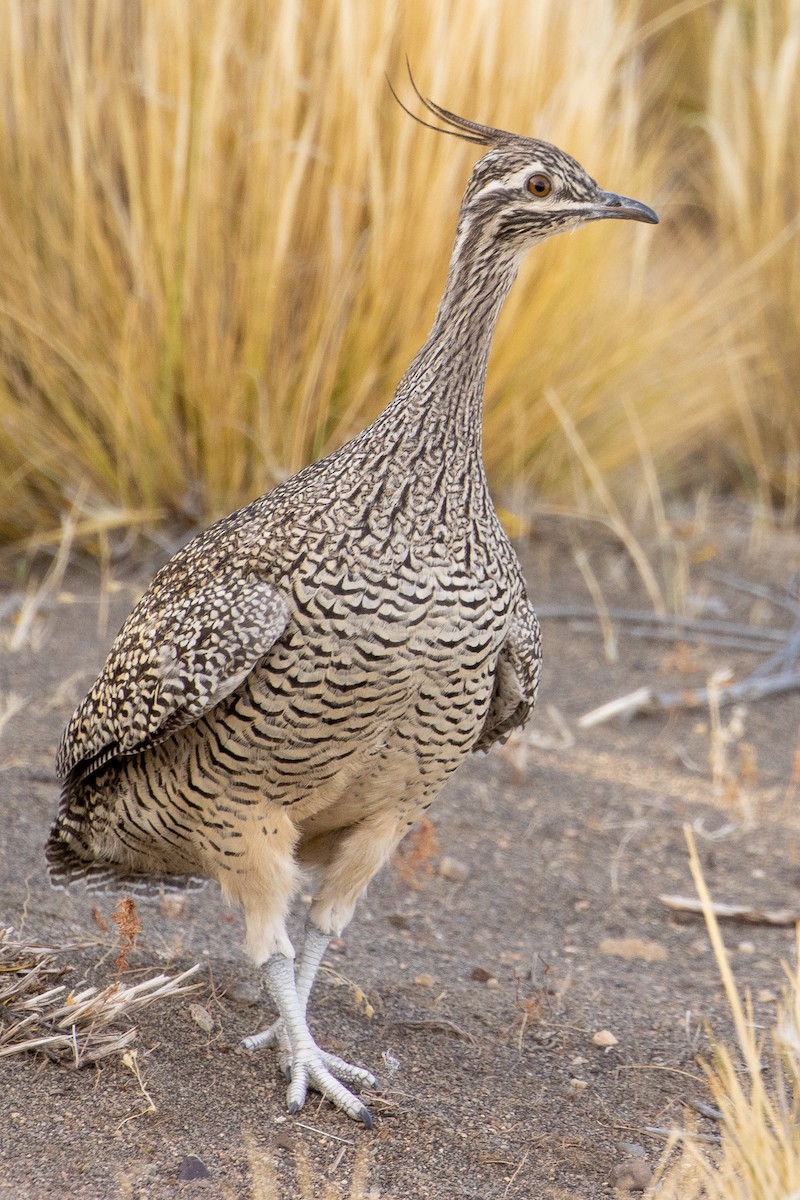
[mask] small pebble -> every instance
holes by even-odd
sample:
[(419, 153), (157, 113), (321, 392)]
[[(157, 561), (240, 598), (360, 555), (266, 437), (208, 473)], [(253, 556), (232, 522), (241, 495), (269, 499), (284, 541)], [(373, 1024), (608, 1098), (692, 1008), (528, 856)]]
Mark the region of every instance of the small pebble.
[(618, 1045), (618, 1039), (613, 1033), (608, 1030), (600, 1030), (595, 1033), (592, 1038), (592, 1042), (598, 1046), (608, 1048)]
[(644, 1158), (646, 1155), (645, 1147), (638, 1143), (620, 1141), (617, 1146), (627, 1155), (634, 1158)]
[(615, 1166), (612, 1170), (609, 1183), (623, 1193), (641, 1192), (645, 1190), (649, 1184), (652, 1177), (652, 1169), (643, 1157), (632, 1157)]
[(243, 978), (234, 980), (225, 991), (225, 998), (234, 1003), (249, 1006), (256, 1005), (262, 1001), (262, 992), (260, 986), (254, 981)]
[(438, 871), (439, 875), (443, 878), (453, 882), (463, 882), (469, 878), (470, 872), (469, 868), (466, 864), (459, 860), (450, 856), (444, 856), (439, 860)]
[(178, 919), (185, 916), (188, 908), (188, 899), (185, 894), (177, 893), (161, 893), (158, 903), (160, 915), (172, 919)]
[(213, 1018), (209, 1011), (202, 1005), (198, 1003), (193, 1003), (188, 1006), (189, 1014), (194, 1022), (208, 1034), (212, 1033), (214, 1024)]
[(414, 983), (419, 986), (429, 988), (433, 987), (435, 981), (433, 976), (428, 973), (422, 973), (415, 976)]
[(180, 1171), (179, 1178), (182, 1181), (187, 1181), (205, 1179), (210, 1178), (210, 1172), (204, 1163), (197, 1156), (191, 1155), (186, 1155), (183, 1160)]

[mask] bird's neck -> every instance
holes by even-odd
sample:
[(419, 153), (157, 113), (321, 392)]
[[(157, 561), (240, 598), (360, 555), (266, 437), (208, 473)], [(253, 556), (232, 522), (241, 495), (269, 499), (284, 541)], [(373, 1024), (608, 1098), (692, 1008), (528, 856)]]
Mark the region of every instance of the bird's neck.
[[(369, 543), (372, 555), (403, 552), (412, 533), (416, 550), (435, 559), (445, 544), (454, 555), (459, 544), (468, 560), (476, 550), (475, 528), (488, 529), (495, 520), (482, 460), (482, 408), (488, 353), (499, 312), (517, 274), (519, 259), (494, 247), (464, 245), (457, 239), (443, 296), (429, 338), (406, 371), (390, 404), (366, 430), (326, 461), (325, 470), (335, 473), (346, 506), (357, 501), (375, 544)], [(360, 463), (356, 485), (341, 482), (340, 459), (343, 455)]]
[[(369, 427), (312, 470), (333, 478), (343, 523), (356, 517), (369, 535), (362, 543), (372, 557), (405, 557), (412, 541), (418, 555), (437, 563), (446, 548), (451, 557), (461, 553), (465, 563), (473, 563), (487, 531), (497, 523), (483, 467), (482, 442), (483, 389), (494, 327), (519, 268), (518, 257), (494, 246), (471, 246), (457, 239), (444, 292), (428, 339), (404, 375), (390, 404)], [(330, 489), (323, 488), (324, 503), (330, 509)]]
[(456, 240), (444, 291), (429, 338), (410, 365), (387, 412), (402, 430), (405, 438), (416, 441), (418, 452), (445, 447), (456, 457), (463, 453), (480, 461), (482, 441), (482, 409), (488, 357), (495, 326), (504, 301), (516, 277), (519, 266), (519, 256), (493, 246), (471, 242), (460, 233)]

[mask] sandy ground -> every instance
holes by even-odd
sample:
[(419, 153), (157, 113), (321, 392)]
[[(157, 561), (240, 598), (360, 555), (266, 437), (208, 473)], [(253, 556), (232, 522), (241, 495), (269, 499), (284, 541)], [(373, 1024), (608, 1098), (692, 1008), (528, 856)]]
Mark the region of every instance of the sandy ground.
[[(117, 1057), (79, 1071), (27, 1054), (1, 1059), (0, 1200), (54, 1197), (262, 1197), (363, 1196), (383, 1200), (608, 1196), (615, 1173), (629, 1159), (656, 1163), (665, 1138), (652, 1130), (683, 1123), (685, 1104), (709, 1099), (696, 1058), (708, 1050), (705, 1021), (723, 1036), (730, 1029), (722, 990), (701, 920), (672, 915), (658, 899), (662, 892), (692, 893), (682, 826), (694, 825), (707, 881), (717, 899), (766, 906), (795, 905), (800, 877), (800, 829), (791, 781), (800, 717), (797, 693), (749, 704), (730, 727), (725, 786), (715, 791), (710, 773), (708, 712), (663, 714), (581, 730), (576, 719), (594, 706), (643, 685), (698, 686), (718, 667), (746, 675), (759, 661), (747, 653), (700, 644), (683, 650), (620, 633), (619, 661), (607, 663), (597, 625), (545, 618), (546, 672), (540, 708), (530, 730), (503, 749), (467, 763), (432, 810), (434, 826), (372, 885), (343, 941), (333, 949), (312, 1001), (312, 1024), (322, 1044), (375, 1070), (382, 1090), (370, 1098), (377, 1128), (370, 1134), (313, 1096), (298, 1119), (284, 1114), (285, 1091), (272, 1054), (244, 1055), (237, 1042), (271, 1017), (255, 971), (240, 951), (242, 923), (211, 886), (178, 909), (139, 905), (144, 931), (129, 959), (127, 981), (202, 963), (197, 993), (148, 1008), (138, 1018), (137, 1060), (153, 1112), (134, 1073)], [(59, 799), (51, 764), (62, 725), (92, 679), (146, 575), (117, 565), (110, 595), (90, 566), (75, 566), (33, 623), (27, 645), (0, 653), (0, 693), (24, 702), (0, 731), (0, 921), (47, 945), (71, 945), (65, 982), (113, 983), (115, 936), (97, 927), (93, 904), (107, 922), (113, 902), (49, 890), (41, 851)], [(729, 518), (686, 539), (692, 596), (704, 598), (706, 614), (785, 628), (789, 614), (711, 577), (719, 569), (782, 592), (800, 561), (797, 536), (771, 534), (753, 552), (746, 530)], [(769, 1025), (793, 944), (793, 929), (727, 924), (725, 935), (739, 983), (753, 988), (757, 1020)], [(590, 603), (559, 530), (546, 528), (526, 550), (532, 597), (542, 605)], [(596, 539), (587, 546), (609, 606), (644, 605), (634, 572), (613, 542)], [(439, 872), (443, 855), (459, 860), (468, 877), (456, 882)], [(600, 1030), (614, 1034), (616, 1045), (595, 1044)], [(14, 628), (5, 612), (5, 643)]]

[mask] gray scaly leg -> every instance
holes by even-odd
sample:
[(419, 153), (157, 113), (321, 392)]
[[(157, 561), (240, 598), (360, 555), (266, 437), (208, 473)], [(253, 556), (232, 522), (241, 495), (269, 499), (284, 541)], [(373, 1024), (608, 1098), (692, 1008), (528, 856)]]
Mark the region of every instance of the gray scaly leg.
[(367, 1128), (373, 1128), (373, 1119), (368, 1109), (334, 1076), (331, 1066), (351, 1083), (374, 1082), (370, 1074), (320, 1050), (310, 1033), (296, 987), (293, 961), (279, 952), (270, 957), (264, 965), (267, 985), (282, 1020), (291, 1051), (291, 1080), (287, 1094), (287, 1106), (290, 1113), (295, 1114), (303, 1107), (309, 1086), (313, 1087), (354, 1120), (361, 1120)]
[[(293, 973), (294, 995), (293, 1005), (304, 1024), (310, 993), (331, 936), (309, 921), (307, 925), (303, 947), (297, 965), (296, 978)], [(269, 1028), (242, 1040), (242, 1047), (250, 1051), (274, 1047), (279, 1050), (281, 1067), (288, 1082), (298, 1083), (297, 1074), (294, 1070), (295, 1050), (284, 1012), (279, 1003), (270, 980), (269, 963), (276, 959), (291, 962), (282, 955), (274, 955), (265, 966), (268, 986), (281, 1015)], [(331, 1076), (357, 1087), (374, 1086), (376, 1081), (371, 1073), (319, 1048), (312, 1042), (321, 1064)], [(363, 1114), (369, 1115), (368, 1110), (362, 1107), (354, 1114), (345, 1109), (350, 1116), (355, 1115), (371, 1128), (371, 1116), (368, 1123)], [(316, 1086), (315, 1077), (309, 1072), (307, 1082), (301, 1084), (303, 1101), (308, 1082)]]

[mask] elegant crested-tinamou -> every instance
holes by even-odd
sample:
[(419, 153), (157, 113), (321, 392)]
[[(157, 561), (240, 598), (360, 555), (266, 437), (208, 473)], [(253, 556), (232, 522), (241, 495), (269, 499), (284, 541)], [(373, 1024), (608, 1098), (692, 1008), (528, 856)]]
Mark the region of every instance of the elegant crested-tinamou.
[[(482, 406), (488, 354), (497, 317), (527, 250), (550, 235), (606, 218), (658, 223), (655, 212), (640, 202), (602, 190), (573, 158), (548, 143), (477, 124), (423, 101), (444, 130), (486, 148), (471, 174), (461, 206), (446, 285), (430, 334), (378, 419), (345, 445), (192, 539), (166, 563), (127, 619), (97, 680), (66, 727), (56, 762), (64, 793), (46, 851), (51, 879), (59, 887), (82, 879), (89, 887), (138, 895), (214, 880), (244, 911), (247, 950), (263, 971), (279, 1019), (244, 1045), (279, 1049), (288, 1077), (288, 1110), (297, 1113), (311, 1087), (369, 1127), (373, 1117), (355, 1093), (375, 1082), (370, 1073), (320, 1049), (309, 1031), (305, 1012), (314, 979), (330, 938), (343, 932), (362, 892), (455, 770), (472, 751), (485, 750), (529, 719), (541, 670), (540, 632), (518, 559), (493, 508), (482, 460)], [(297, 965), (285, 923), (304, 867), (314, 868), (317, 882)]]

